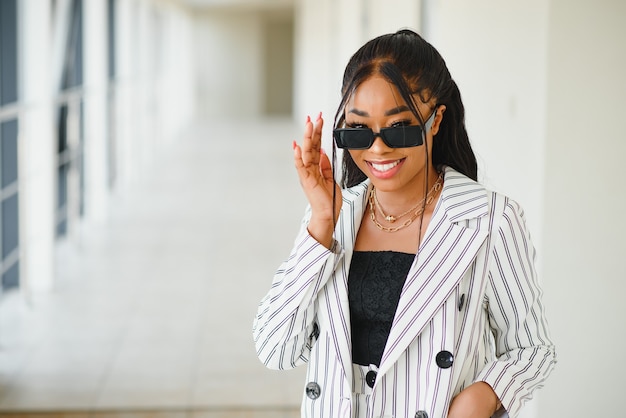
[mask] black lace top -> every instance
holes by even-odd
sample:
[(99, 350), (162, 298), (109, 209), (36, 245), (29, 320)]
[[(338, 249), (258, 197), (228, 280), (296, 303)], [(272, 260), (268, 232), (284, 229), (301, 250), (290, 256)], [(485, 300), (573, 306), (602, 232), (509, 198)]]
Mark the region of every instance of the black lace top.
[(403, 286), (415, 255), (391, 251), (363, 252), (355, 251), (352, 258), (349, 274), (348, 283), (350, 314), (351, 322), (353, 363), (367, 366), (373, 364), (380, 366), (383, 351), (388, 338)]

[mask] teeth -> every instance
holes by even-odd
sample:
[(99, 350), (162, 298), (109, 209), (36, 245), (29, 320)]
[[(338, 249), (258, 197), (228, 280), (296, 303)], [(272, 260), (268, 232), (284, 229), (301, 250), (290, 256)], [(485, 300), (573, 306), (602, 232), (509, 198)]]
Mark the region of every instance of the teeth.
[(381, 172), (385, 172), (393, 168), (398, 165), (400, 161), (398, 160), (391, 163), (383, 164), (371, 163), (372, 167), (376, 170)]

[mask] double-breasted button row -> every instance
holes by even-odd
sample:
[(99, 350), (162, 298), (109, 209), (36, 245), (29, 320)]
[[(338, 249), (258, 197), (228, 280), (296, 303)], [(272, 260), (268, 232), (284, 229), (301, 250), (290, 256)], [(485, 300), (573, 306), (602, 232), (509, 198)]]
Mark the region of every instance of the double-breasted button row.
[[(454, 357), (452, 353), (446, 350), (442, 350), (435, 356), (435, 361), (438, 366), (443, 369), (448, 369), (453, 365)], [(321, 391), (320, 385), (315, 382), (309, 382), (306, 386), (305, 390), (307, 397), (313, 400), (319, 398)], [(377, 377), (377, 371), (371, 370), (366, 373), (365, 380), (367, 385), (372, 389), (374, 385)], [(427, 414), (424, 411), (418, 411), (416, 414), (416, 418), (427, 418)], [(417, 415), (419, 414), (426, 414), (426, 415)]]
[(445, 369), (449, 368), (453, 365), (454, 357), (449, 351), (444, 350), (442, 351), (441, 351), (437, 354), (435, 359), (436, 363), (440, 368)]
[(319, 385), (315, 382), (310, 382), (306, 385), (305, 392), (307, 396), (308, 397), (313, 400), (318, 399), (321, 393), (321, 389)]

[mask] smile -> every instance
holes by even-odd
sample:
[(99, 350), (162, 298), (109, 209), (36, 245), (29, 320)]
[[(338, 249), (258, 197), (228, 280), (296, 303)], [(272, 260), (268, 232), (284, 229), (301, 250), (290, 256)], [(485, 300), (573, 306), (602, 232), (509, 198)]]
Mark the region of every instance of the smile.
[(394, 160), (396, 161), (385, 163), (380, 163), (368, 162), (372, 168), (379, 172), (383, 173), (388, 171), (392, 169), (402, 162), (402, 160)]

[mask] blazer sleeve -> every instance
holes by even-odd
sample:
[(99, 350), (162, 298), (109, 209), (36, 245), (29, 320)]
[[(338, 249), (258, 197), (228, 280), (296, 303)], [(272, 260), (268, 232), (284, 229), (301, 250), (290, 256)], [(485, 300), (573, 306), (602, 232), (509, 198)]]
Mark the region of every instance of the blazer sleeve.
[(253, 335), (258, 358), (270, 369), (289, 369), (294, 368), (308, 361), (311, 349), (319, 334), (319, 330), (316, 320), (316, 300), (319, 292), (332, 275), (335, 268), (344, 254), (336, 240), (330, 250), (324, 247), (309, 234), (307, 228), (310, 215), (308, 208), (289, 258), (281, 264), (274, 277), (269, 291), (262, 299), (253, 323)]
[(539, 285), (535, 268), (535, 254), (525, 222), (523, 211), (516, 202), (497, 194), (493, 199), (504, 199), (503, 212), (498, 225), (494, 227), (495, 235), (488, 283), (485, 296), (487, 302), (490, 326), (495, 339), (496, 360), (486, 364), (475, 381), (486, 381), (494, 390), (511, 418), (516, 417), (525, 401), (531, 398), (534, 390), (541, 387), (556, 363), (556, 356), (554, 346), (550, 336), (542, 302), (542, 291)]

